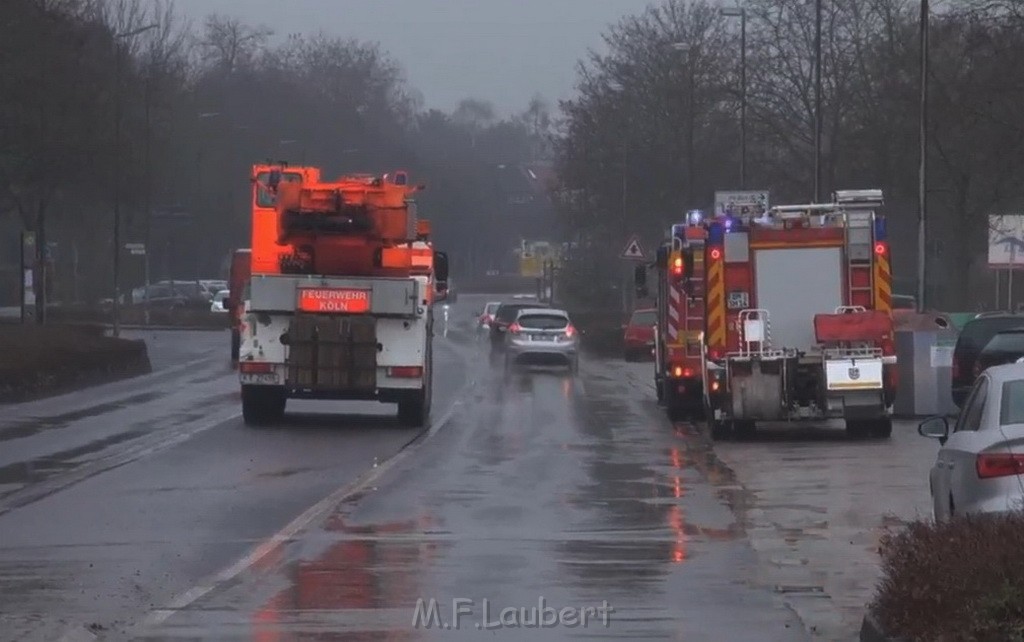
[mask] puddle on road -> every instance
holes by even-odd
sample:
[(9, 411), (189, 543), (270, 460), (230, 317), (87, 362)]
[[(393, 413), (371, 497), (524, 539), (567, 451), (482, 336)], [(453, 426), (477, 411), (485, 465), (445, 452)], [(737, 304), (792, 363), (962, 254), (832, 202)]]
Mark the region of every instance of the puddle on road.
[(0, 427), (0, 441), (6, 441), (31, 436), (43, 431), (64, 428), (77, 421), (99, 416), (107, 413), (126, 409), (136, 404), (140, 404), (155, 400), (164, 395), (160, 392), (149, 392), (131, 396), (111, 402), (90, 406), (76, 411), (49, 416), (21, 420)]
[[(397, 522), (357, 525), (348, 524), (343, 514), (334, 514), (324, 525), (325, 532), (341, 536), (324, 551), (313, 558), (285, 565), (289, 586), (276, 594), (253, 613), (250, 620), (253, 641), (274, 642), (301, 639), (332, 640), (412, 640), (419, 636), (409, 625), (410, 607), (424, 594), (420, 583), (424, 574), (439, 553), (435, 534), (436, 526), (428, 516)], [(388, 618), (389, 609), (401, 609), (402, 625)]]
[(0, 485), (8, 485), (17, 486), (11, 491), (7, 491), (4, 495), (32, 483), (36, 483), (88, 463), (88, 461), (80, 461), (84, 456), (99, 452), (111, 446), (138, 438), (148, 433), (144, 431), (129, 431), (88, 443), (82, 446), (56, 453), (50, 456), (12, 464), (0, 468)]

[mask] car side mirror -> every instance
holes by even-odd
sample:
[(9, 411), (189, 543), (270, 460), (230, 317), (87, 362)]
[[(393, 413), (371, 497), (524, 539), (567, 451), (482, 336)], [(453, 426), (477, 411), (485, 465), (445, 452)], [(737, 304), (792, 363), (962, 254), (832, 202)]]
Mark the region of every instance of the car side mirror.
[(921, 436), (939, 440), (940, 444), (944, 444), (948, 440), (949, 428), (948, 421), (945, 417), (939, 416), (935, 416), (927, 419), (920, 423), (918, 427), (918, 432)]

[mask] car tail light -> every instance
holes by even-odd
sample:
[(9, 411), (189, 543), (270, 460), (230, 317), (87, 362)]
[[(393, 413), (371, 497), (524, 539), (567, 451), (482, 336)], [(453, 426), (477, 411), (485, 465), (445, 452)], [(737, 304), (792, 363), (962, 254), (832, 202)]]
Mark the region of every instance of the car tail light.
[(522, 327), (517, 323), (513, 323), (508, 326), (508, 332), (512, 334), (518, 334), (522, 332)]
[(1024, 474), (1024, 455), (1020, 455), (1005, 453), (985, 453), (978, 455), (976, 462), (976, 468), (979, 479), (994, 478)]
[(387, 368), (387, 376), (395, 378), (422, 378), (423, 370), (422, 366), (395, 366)]
[(576, 334), (576, 329), (571, 324), (566, 327), (564, 333), (566, 338), (573, 338)]

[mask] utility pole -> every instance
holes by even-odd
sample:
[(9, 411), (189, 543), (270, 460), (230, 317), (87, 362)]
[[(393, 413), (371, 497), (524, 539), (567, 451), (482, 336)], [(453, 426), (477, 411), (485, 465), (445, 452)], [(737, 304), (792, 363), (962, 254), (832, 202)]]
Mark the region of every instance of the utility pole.
[(122, 56), (120, 41), (156, 28), (159, 24), (151, 24), (129, 31), (114, 35), (114, 78), (115, 82), (114, 105), (115, 128), (114, 153), (113, 252), (113, 299), (112, 306), (113, 336), (118, 337), (120, 333), (120, 261), (121, 251), (121, 139), (122, 117)]
[(930, 13), (928, 0), (921, 0), (920, 7), (920, 116), (919, 201), (917, 286), (917, 304), (918, 312), (923, 312), (926, 308), (926, 269), (927, 263), (926, 246), (927, 178), (928, 125), (928, 113), (929, 33), (929, 19)]
[(815, 64), (814, 135), (814, 203), (821, 202), (821, 150), (822, 128), (822, 0), (815, 0)]

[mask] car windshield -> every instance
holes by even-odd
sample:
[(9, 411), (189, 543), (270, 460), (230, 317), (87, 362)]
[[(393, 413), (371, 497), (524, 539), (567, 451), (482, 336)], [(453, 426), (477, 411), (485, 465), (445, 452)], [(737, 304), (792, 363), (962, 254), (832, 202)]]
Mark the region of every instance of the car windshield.
[(656, 313), (652, 310), (648, 310), (646, 311), (638, 311), (633, 314), (630, 324), (634, 326), (653, 326), (656, 322)]
[(1002, 332), (995, 335), (987, 344), (984, 349), (984, 352), (989, 353), (995, 352), (1004, 353), (1020, 353), (1024, 354), (1024, 332)]
[(569, 323), (568, 319), (564, 316), (556, 314), (529, 314), (518, 317), (517, 322), (520, 326), (526, 329), (547, 330), (565, 328)]
[(1024, 379), (1003, 382), (1001, 396), (1000, 421), (1000, 425), (1024, 424)]

